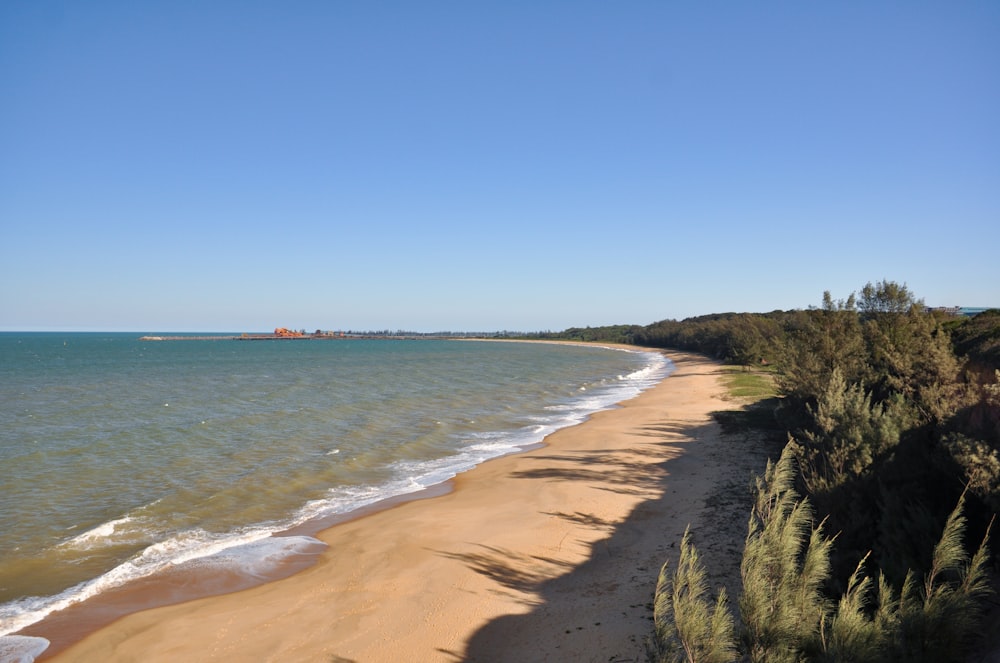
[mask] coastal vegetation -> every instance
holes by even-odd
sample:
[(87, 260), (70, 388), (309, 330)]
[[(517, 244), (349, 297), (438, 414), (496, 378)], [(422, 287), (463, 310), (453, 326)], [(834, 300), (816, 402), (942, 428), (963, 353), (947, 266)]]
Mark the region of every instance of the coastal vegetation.
[(746, 366), (742, 367), (726, 366), (723, 369), (723, 381), (726, 386), (729, 397), (736, 399), (750, 399), (756, 402), (778, 396), (774, 380), (774, 371), (767, 368), (752, 367)]
[[(778, 397), (767, 400), (768, 424), (786, 431), (788, 441), (779, 459), (756, 482), (741, 566), (742, 585), (734, 617), (724, 592), (712, 598), (690, 534), (681, 539), (679, 560), (668, 560), (655, 595), (655, 634), (649, 639), (651, 661), (827, 661), (966, 661), (990, 587), (989, 572), (994, 562), (987, 545), (993, 514), (1000, 509), (1000, 311), (990, 310), (971, 318), (928, 309), (905, 285), (884, 281), (869, 284), (840, 301), (825, 292), (819, 306), (805, 310), (719, 314), (649, 325), (566, 330), (561, 337), (696, 351), (735, 366), (771, 371)], [(770, 394), (745, 385), (744, 397), (767, 398)], [(725, 377), (736, 381), (741, 368)]]
[(859, 561), (838, 601), (834, 601), (823, 588), (829, 582), (834, 538), (825, 535), (825, 520), (818, 523), (809, 500), (796, 492), (794, 455), (787, 447), (776, 464), (769, 463), (763, 478), (756, 478), (755, 495), (741, 566), (743, 588), (738, 603), (741, 626), (738, 637), (726, 592), (721, 588), (714, 602), (709, 598), (706, 575), (687, 531), (682, 539), (676, 571), (665, 564), (660, 574), (654, 607), (655, 634), (649, 641), (650, 659), (661, 663), (686, 661), (727, 662), (743, 659), (758, 663), (810, 661), (938, 661), (959, 660), (974, 638), (983, 599), (989, 592), (987, 534), (971, 558), (965, 550), (966, 519), (963, 513), (964, 495), (949, 515), (938, 543), (933, 548), (929, 570), (921, 577), (911, 569), (897, 591), (880, 572), (876, 583), (865, 571), (868, 555)]

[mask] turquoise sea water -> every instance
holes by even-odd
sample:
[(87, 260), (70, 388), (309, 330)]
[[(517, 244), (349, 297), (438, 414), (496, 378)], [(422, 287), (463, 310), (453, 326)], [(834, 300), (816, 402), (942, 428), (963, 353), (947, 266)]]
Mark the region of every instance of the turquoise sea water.
[(2, 333), (0, 343), (0, 636), (14, 632), (54, 611), (127, 582), (187, 563), (265, 567), (298, 552), (314, 551), (323, 545), (308, 535), (271, 537), (277, 533), (436, 485), (488, 459), (536, 444), (546, 435), (633, 396), (664, 378), (671, 365), (658, 354), (564, 345), (416, 340), (241, 341), (237, 340), (140, 341), (137, 334)]

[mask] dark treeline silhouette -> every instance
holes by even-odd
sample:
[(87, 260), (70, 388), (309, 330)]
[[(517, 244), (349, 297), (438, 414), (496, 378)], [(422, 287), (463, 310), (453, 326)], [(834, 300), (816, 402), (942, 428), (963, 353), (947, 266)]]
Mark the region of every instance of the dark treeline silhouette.
[[(819, 584), (819, 615), (797, 616), (808, 633), (789, 643), (765, 642), (767, 629), (752, 631), (761, 612), (742, 613), (742, 640), (718, 660), (785, 660), (774, 652), (788, 644), (788, 660), (837, 660), (848, 653), (851, 660), (965, 660), (984, 590), (985, 547), (973, 558), (1000, 504), (1000, 310), (990, 310), (969, 319), (929, 309), (903, 285), (884, 280), (836, 302), (827, 292), (818, 308), (757, 314), (727, 313), (653, 324), (565, 330), (559, 337), (695, 351), (730, 363), (754, 366), (765, 364), (773, 371), (781, 394), (773, 417), (789, 434), (781, 468), (794, 467), (794, 492), (787, 485), (769, 499), (815, 511), (813, 542), (794, 535), (781, 540), (794, 543), (793, 559), (806, 560), (813, 544), (828, 567)], [(690, 660), (670, 653), (688, 651), (690, 644), (678, 636), (677, 621), (690, 597), (681, 592), (679, 614), (668, 600), (661, 607), (653, 659)], [(771, 522), (761, 516), (758, 533), (748, 537), (744, 558), (744, 595), (740, 599), (741, 612), (753, 604), (754, 556), (781, 558), (781, 550), (761, 551), (761, 538)], [(866, 646), (831, 640), (834, 625), (842, 629), (852, 618), (858, 630), (847, 638), (864, 635)], [(684, 578), (667, 579), (661, 591), (673, 591)], [(952, 554), (949, 570), (938, 569), (946, 553)], [(758, 487), (758, 500), (768, 490), (766, 481)], [(780, 593), (773, 587), (762, 595), (774, 597)]]

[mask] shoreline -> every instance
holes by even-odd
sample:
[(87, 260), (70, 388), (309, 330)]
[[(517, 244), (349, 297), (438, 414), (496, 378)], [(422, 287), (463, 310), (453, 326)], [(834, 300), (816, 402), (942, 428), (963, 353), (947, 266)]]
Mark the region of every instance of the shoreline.
[[(334, 655), (353, 660), (391, 660), (409, 652), (422, 652), (421, 660), (457, 660), (463, 645), (472, 654), (493, 627), (534, 606), (532, 585), (556, 580), (568, 570), (586, 567), (603, 537), (624, 528), (643, 504), (661, 499), (671, 481), (662, 481), (699, 459), (680, 445), (703, 437), (703, 427), (718, 438), (717, 426), (707, 414), (719, 404), (718, 364), (694, 355), (670, 353), (676, 373), (617, 408), (593, 414), (586, 422), (552, 433), (540, 448), (493, 459), (441, 485), (440, 495), (411, 495), (401, 502), (358, 513), (317, 535), (330, 547), (319, 555), (317, 563), (286, 578), (247, 589), (128, 614), (61, 651), (47, 651), (38, 660), (204, 660), (238, 657), (254, 660), (302, 660)], [(647, 561), (633, 578), (633, 600), (625, 610), (632, 646), (648, 632), (648, 608), (659, 568), (689, 521), (695, 520), (709, 485), (689, 486), (672, 502), (671, 527), (657, 533), (655, 546), (642, 546)], [(607, 616), (600, 631), (619, 630)], [(692, 380), (701, 383), (695, 398), (688, 396)], [(619, 438), (605, 450), (603, 440), (607, 436)], [(582, 650), (585, 657), (596, 650), (589, 646)], [(21, 633), (43, 634), (30, 627)], [(551, 510), (537, 511), (543, 501)], [(537, 463), (552, 466), (541, 472)]]
[[(202, 559), (184, 563), (152, 575), (131, 580), (125, 585), (104, 591), (83, 601), (73, 603), (4, 637), (15, 638), (19, 636), (39, 638), (50, 643), (34, 660), (48, 660), (91, 633), (107, 626), (119, 618), (142, 611), (240, 591), (283, 579), (313, 565), (326, 546), (314, 537), (319, 533), (343, 523), (396, 507), (405, 502), (428, 499), (451, 492), (456, 480), (452, 478), (412, 492), (389, 496), (349, 512), (317, 517), (271, 534), (271, 541), (289, 541), (285, 546), (295, 550), (287, 559), (277, 563), (267, 571), (219, 567), (208, 559), (209, 564), (202, 564)], [(459, 341), (496, 341), (563, 344), (662, 355), (661, 350), (622, 345), (516, 339), (455, 339)], [(539, 438), (480, 463), (520, 454), (544, 447), (546, 438)], [(12, 643), (0, 640), (0, 660), (21, 648)], [(291, 544), (303, 538), (308, 540), (304, 543)], [(615, 409), (619, 403), (604, 405)], [(592, 411), (583, 421), (594, 415)]]

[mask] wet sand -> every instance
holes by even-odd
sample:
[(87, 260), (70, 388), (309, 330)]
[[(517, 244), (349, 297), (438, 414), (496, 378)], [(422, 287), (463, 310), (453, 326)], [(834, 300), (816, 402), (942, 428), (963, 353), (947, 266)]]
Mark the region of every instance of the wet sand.
[(585, 423), (555, 432), (540, 449), (491, 461), (454, 479), (452, 492), (429, 499), (408, 502), (329, 528), (318, 536), (329, 546), (315, 565), (288, 578), (243, 591), (143, 611), (122, 617), (45, 661), (85, 661), (638, 661), (645, 660), (643, 640), (651, 631), (651, 601), (660, 565), (672, 555), (688, 522), (694, 525), (695, 540), (707, 561), (728, 559), (743, 536), (741, 518), (716, 518), (706, 506), (722, 485), (745, 485), (756, 462), (729, 445), (709, 413), (724, 408), (718, 366), (704, 357), (670, 352), (678, 370), (660, 384), (613, 410), (598, 413)]

